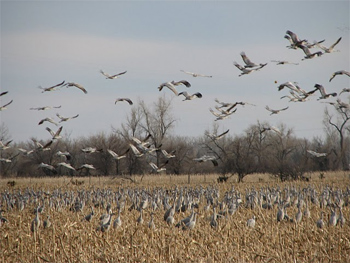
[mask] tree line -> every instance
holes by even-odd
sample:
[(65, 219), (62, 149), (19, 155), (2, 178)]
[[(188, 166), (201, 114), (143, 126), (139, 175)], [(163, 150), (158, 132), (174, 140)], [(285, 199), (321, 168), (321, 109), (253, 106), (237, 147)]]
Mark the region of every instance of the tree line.
[[(306, 173), (314, 171), (349, 170), (350, 156), (350, 127), (348, 123), (350, 116), (350, 109), (334, 105), (332, 114), (326, 107), (323, 120), (325, 133), (325, 139), (316, 137), (311, 139), (299, 138), (294, 135), (293, 129), (282, 123), (277, 127), (273, 127), (267, 122), (258, 122), (249, 126), (241, 135), (232, 135), (228, 133), (218, 138), (220, 125), (216, 122), (210, 130), (206, 130), (203, 135), (196, 137), (176, 136), (171, 133), (176, 121), (172, 114), (172, 102), (164, 97), (159, 97), (157, 101), (150, 106), (141, 101), (132, 108), (124, 123), (118, 128), (112, 127), (110, 133), (103, 133), (71, 140), (69, 136), (53, 141), (48, 150), (38, 150), (35, 140), (43, 144), (48, 143), (34, 137), (27, 142), (11, 143), (11, 147), (1, 149), (0, 173), (2, 177), (26, 177), (59, 176), (67, 175), (76, 176), (98, 175), (103, 176), (121, 176), (129, 178), (133, 175), (141, 175), (157, 172), (150, 166), (151, 161), (159, 167), (163, 166), (167, 169), (161, 172), (174, 175), (185, 174), (203, 174), (216, 173), (226, 177), (232, 175), (238, 175), (238, 180), (242, 181), (246, 175), (254, 173), (268, 173), (282, 180), (307, 179)], [(130, 144), (138, 146), (133, 137), (141, 141), (147, 139), (144, 143), (145, 150), (139, 147), (142, 155), (138, 157), (131, 149)], [(63, 162), (69, 164), (76, 169), (84, 164), (92, 164), (95, 169), (84, 169), (72, 170), (56, 165)], [(0, 137), (2, 142), (10, 141), (11, 137), (5, 125), (1, 124)], [(115, 159), (107, 150), (111, 150), (120, 155), (126, 155), (121, 159)], [(42, 163), (52, 165), (55, 171), (38, 166)], [(87, 147), (95, 148), (96, 152), (88, 153), (81, 150)], [(164, 155), (163, 150), (176, 156), (170, 158)], [(311, 151), (323, 154), (317, 157), (309, 152)], [(204, 156), (209, 157), (208, 160), (197, 160)], [(57, 153), (68, 152), (69, 157)]]

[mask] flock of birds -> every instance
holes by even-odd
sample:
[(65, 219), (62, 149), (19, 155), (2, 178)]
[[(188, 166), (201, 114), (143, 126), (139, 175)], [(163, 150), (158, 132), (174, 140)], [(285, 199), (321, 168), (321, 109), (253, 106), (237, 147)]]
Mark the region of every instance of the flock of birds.
[[(78, 214), (81, 222), (92, 223), (96, 225), (96, 231), (106, 232), (112, 227), (116, 229), (123, 226), (123, 217), (131, 220), (127, 213), (133, 213), (137, 225), (146, 225), (152, 229), (164, 227), (176, 227), (185, 230), (191, 230), (195, 228), (199, 219), (213, 228), (220, 228), (222, 220), (234, 220), (236, 212), (244, 208), (251, 216), (245, 219), (247, 228), (254, 228), (258, 221), (264, 221), (264, 211), (275, 211), (275, 222), (300, 224), (304, 221), (313, 222), (319, 215), (311, 215), (311, 211), (317, 210), (320, 214), (315, 223), (318, 228), (323, 228), (327, 226), (344, 226), (346, 222), (342, 209), (349, 206), (350, 196), (350, 188), (342, 189), (325, 186), (319, 189), (309, 185), (303, 188), (293, 186), (279, 187), (269, 187), (257, 189), (253, 187), (242, 193), (233, 187), (222, 194), (215, 186), (201, 187), (176, 187), (172, 189), (158, 188), (153, 189), (137, 188), (119, 188), (116, 192), (109, 189), (97, 189), (69, 191), (64, 191), (60, 188), (51, 191), (28, 189), (2, 192), (0, 198), (0, 225), (10, 223), (2, 213), (12, 213), (16, 210), (20, 212), (26, 209), (33, 212), (35, 216), (31, 224), (31, 231), (36, 233), (41, 227), (48, 228), (52, 225), (50, 219), (56, 212), (63, 213), (69, 212)], [(41, 224), (41, 217), (45, 215), (46, 220)], [(288, 214), (288, 211), (297, 211), (294, 215)], [(328, 223), (323, 215), (329, 214)], [(148, 225), (144, 219), (149, 218)], [(158, 215), (156, 221), (154, 215)]]
[[(350, 88), (345, 88), (338, 94), (335, 92), (328, 93), (324, 87), (320, 84), (315, 84), (314, 89), (307, 91), (301, 88), (297, 82), (288, 81), (277, 86), (278, 91), (285, 89), (289, 89), (290, 95), (283, 95), (281, 99), (288, 98), (290, 102), (306, 102), (314, 93), (319, 92), (320, 96), (317, 100), (323, 100), (333, 97), (337, 97), (336, 101), (328, 101), (326, 102), (341, 110), (345, 110), (350, 109), (350, 104), (341, 101), (340, 96), (343, 93), (350, 93)], [(299, 38), (296, 34), (287, 29), (285, 37), (289, 42), (287, 48), (296, 50), (301, 49), (304, 53), (304, 57), (302, 60), (319, 57), (327, 53), (338, 52), (335, 48), (343, 38), (339, 37), (335, 43), (328, 47), (321, 45), (326, 40), (316, 41), (311, 43), (304, 39)], [(198, 92), (190, 93), (185, 90), (179, 92), (178, 89), (182, 87), (191, 88), (191, 83), (186, 80), (173, 81), (162, 82), (158, 87), (159, 93), (166, 88), (172, 92), (175, 96), (184, 96), (184, 101), (203, 98), (202, 93)], [(239, 106), (249, 105), (256, 106), (250, 103), (241, 101), (237, 102), (223, 102), (216, 99), (215, 111), (211, 108), (208, 109), (215, 117), (215, 121), (219, 121), (227, 118), (236, 112)], [(255, 63), (247, 56), (245, 52), (241, 52), (240, 54), (244, 64), (240, 65), (235, 60), (232, 64), (240, 70), (239, 76), (247, 75), (260, 70), (267, 66), (267, 63)], [(22, 149), (18, 149), (24, 154), (28, 155), (35, 151), (47, 151), (53, 142), (62, 138), (61, 134), (63, 127), (62, 125), (55, 131), (48, 127), (45, 129), (50, 133), (51, 139), (44, 145), (35, 140), (33, 140), (37, 148), (28, 150)], [(147, 142), (134, 138), (130, 144), (130, 148), (137, 158), (146, 154), (150, 154), (157, 150), (160, 151), (163, 149), (156, 149)], [(87, 94), (88, 92), (82, 85), (74, 82), (67, 82), (63, 81), (47, 88), (39, 87), (43, 92), (52, 92), (62, 88), (76, 88)], [(57, 113), (58, 120), (48, 117), (40, 120), (37, 125), (41, 125), (47, 122), (58, 126), (62, 123), (79, 117), (79, 114), (71, 116), (63, 116)], [(114, 74), (109, 74), (101, 70), (100, 72), (105, 78), (110, 80), (117, 79), (126, 74), (127, 71)], [(278, 109), (274, 109), (266, 105), (266, 110), (270, 112), (270, 115), (278, 114), (289, 109), (289, 106)], [(214, 165), (218, 164), (213, 156), (202, 156), (193, 160), (200, 162), (212, 161)], [(330, 82), (337, 76), (344, 75), (350, 77), (350, 72), (344, 70), (340, 70), (331, 74), (329, 81)], [(50, 109), (60, 109), (62, 106), (45, 106), (29, 108), (31, 110), (44, 111)], [(212, 78), (212, 76), (181, 70), (185, 74), (194, 77)], [(114, 103), (125, 102), (133, 106), (133, 101), (129, 98), (117, 98)], [(278, 65), (292, 64), (299, 65), (296, 63), (280, 60), (271, 60)], [(81, 169), (72, 167), (69, 163), (60, 162), (58, 166), (63, 166), (71, 170)], [(155, 172), (164, 171), (165, 167), (158, 167), (153, 163), (149, 163)], [(280, 135), (282, 133), (275, 127), (266, 127), (264, 131), (273, 131)], [(111, 152), (111, 150), (108, 152), (116, 159), (125, 157), (125, 153), (120, 155)], [(8, 148), (9, 144), (1, 141), (0, 148), (2, 151)], [(14, 101), (12, 100), (0, 107), (0, 111), (4, 110)], [(10, 162), (16, 155), (9, 158), (1, 158), (0, 161), (5, 162)], [(94, 169), (94, 167), (88, 164), (84, 164), (82, 169)], [(54, 170), (50, 164), (41, 164), (44, 168)], [(228, 131), (216, 137), (215, 140), (222, 138)], [(8, 92), (1, 92), (0, 97), (5, 96)], [(315, 52), (310, 51), (315, 48), (320, 48)], [(166, 159), (171, 158), (165, 154)]]

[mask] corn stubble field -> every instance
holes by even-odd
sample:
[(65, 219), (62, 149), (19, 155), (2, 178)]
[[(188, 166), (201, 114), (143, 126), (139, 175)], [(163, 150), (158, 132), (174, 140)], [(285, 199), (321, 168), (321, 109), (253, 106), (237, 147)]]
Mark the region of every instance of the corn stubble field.
[[(275, 204), (272, 209), (265, 209), (257, 206), (253, 209), (246, 207), (245, 194), (251, 191), (270, 188), (281, 189), (282, 196), (286, 187), (301, 190), (305, 188), (315, 189), (319, 195), (327, 187), (349, 193), (350, 179), (349, 173), (327, 173), (322, 180), (316, 174), (311, 176), (311, 182), (278, 182), (265, 175), (251, 175), (246, 177), (243, 183), (237, 184), (232, 177), (225, 183), (216, 183), (217, 175), (193, 175), (189, 185), (187, 176), (178, 176), (154, 175), (135, 178), (136, 183), (121, 179), (101, 178), (81, 178), (72, 180), (71, 178), (35, 179), (15, 179), (15, 186), (9, 186), (8, 179), (0, 179), (1, 185), (3, 217), (8, 220), (0, 226), (0, 256), (1, 262), (350, 262), (350, 207), (346, 201), (342, 209), (345, 220), (345, 225), (328, 226), (330, 208), (308, 203), (311, 214), (310, 218), (303, 217), (300, 223), (284, 220), (278, 223), (276, 217), (278, 208)], [(144, 224), (136, 224), (141, 212), (129, 209), (132, 204), (129, 198), (126, 198), (125, 208), (120, 211), (122, 224), (118, 229), (111, 226), (107, 232), (96, 231), (100, 216), (106, 212), (106, 208), (94, 206), (94, 216), (90, 222), (82, 219), (92, 210), (88, 201), (80, 212), (70, 211), (69, 206), (58, 209), (48, 206), (49, 194), (45, 200), (45, 208), (39, 215), (41, 223), (37, 231), (31, 232), (31, 223), (35, 216), (35, 204), (28, 203), (22, 212), (15, 207), (10, 210), (6, 209), (3, 198), (4, 193), (23, 193), (27, 187), (35, 192), (42, 190), (53, 193), (54, 189), (75, 194), (82, 191), (108, 189), (114, 193), (123, 189), (136, 189), (152, 192), (158, 189), (173, 191), (177, 189), (216, 189), (219, 194), (218, 201), (221, 203), (226, 193), (233, 189), (241, 194), (243, 202), (233, 214), (221, 217), (216, 228), (210, 226), (213, 208), (206, 210), (207, 200), (196, 200), (199, 206), (193, 210), (197, 212), (196, 225), (191, 231), (175, 227), (176, 223), (190, 214), (191, 210), (174, 213), (175, 224), (169, 226), (163, 219), (165, 211), (162, 205), (154, 213), (155, 229), (148, 228), (152, 210), (150, 204), (143, 212)], [(289, 217), (294, 219), (298, 209), (296, 204), (286, 208)], [(315, 223), (320, 217), (323, 210), (325, 225), (321, 230)], [(256, 215), (256, 223), (254, 228), (247, 228), (247, 220)], [(44, 230), (43, 222), (49, 214), (52, 225)], [(111, 202), (112, 211), (117, 213), (117, 202)], [(217, 206), (217, 213), (221, 209)], [(171, 198), (169, 204), (174, 202)]]

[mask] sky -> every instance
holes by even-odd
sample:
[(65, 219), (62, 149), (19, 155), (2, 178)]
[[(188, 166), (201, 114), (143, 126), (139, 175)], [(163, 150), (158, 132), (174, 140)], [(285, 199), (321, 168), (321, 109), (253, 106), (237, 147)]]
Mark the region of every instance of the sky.
[[(278, 92), (278, 85), (288, 81), (297, 82), (301, 88), (308, 91), (313, 89), (316, 83), (323, 85), (328, 92), (339, 92), (344, 88), (349, 88), (349, 77), (341, 75), (328, 82), (332, 73), (339, 70), (350, 70), (349, 55), (349, 1), (1, 1), (1, 92), (8, 91), (6, 95), (0, 97), (1, 105), (13, 100), (6, 110), (1, 111), (1, 124), (8, 129), (11, 139), (17, 142), (29, 141), (32, 137), (44, 140), (50, 139), (50, 135), (44, 128), (59, 129), (54, 125), (46, 122), (38, 126), (40, 119), (50, 117), (59, 122), (57, 113), (67, 118), (79, 114), (77, 118), (62, 123), (64, 136), (74, 139), (112, 132), (112, 127), (118, 129), (131, 111), (142, 100), (150, 107), (162, 96), (172, 101), (172, 115), (176, 120), (172, 135), (189, 136), (201, 136), (215, 124), (219, 124), (219, 131), (230, 129), (230, 135), (240, 135), (250, 126), (260, 122), (267, 122), (274, 127), (284, 123), (288, 128), (293, 128), (295, 136), (310, 139), (324, 136), (323, 116), (326, 106), (332, 113), (333, 107), (324, 101), (334, 101), (336, 97), (318, 102), (319, 92), (308, 101), (295, 103), (279, 97), (290, 94), (286, 88)], [(335, 49), (340, 51), (303, 61), (304, 54), (301, 49), (295, 50), (285, 47), (290, 44), (284, 37), (288, 29), (310, 42), (324, 39), (323, 45), (329, 46), (342, 37)], [(216, 106), (215, 98), (224, 102), (244, 101), (255, 105), (246, 105), (226, 119), (217, 122), (208, 109)], [(179, 86), (178, 91), (200, 92), (204, 97), (184, 102), (182, 96), (177, 97), (168, 89), (158, 90), (159, 84), (174, 80), (188, 80), (191, 84), (190, 88)], [(259, 71), (239, 77), (240, 72), (233, 64), (234, 60), (243, 65), (240, 54), (243, 50), (254, 63), (269, 63)], [(50, 87), (63, 81), (80, 83), (87, 90), (87, 94), (76, 88), (66, 88), (44, 93), (38, 87)], [(104, 77), (99, 70), (112, 74), (128, 71), (119, 78), (111, 80)], [(286, 111), (273, 115), (265, 109), (266, 104), (273, 109), (289, 107)], [(124, 102), (115, 103), (115, 99), (126, 96), (134, 102), (133, 107)], [(209, 75), (213, 78), (193, 77), (180, 70)], [(29, 109), (44, 106), (62, 106), (41, 112)], [(299, 64), (278, 65), (270, 60), (285, 60)], [(349, 101), (350, 93), (344, 93), (339, 97), (343, 101)], [(312, 52), (320, 50), (315, 47)]]

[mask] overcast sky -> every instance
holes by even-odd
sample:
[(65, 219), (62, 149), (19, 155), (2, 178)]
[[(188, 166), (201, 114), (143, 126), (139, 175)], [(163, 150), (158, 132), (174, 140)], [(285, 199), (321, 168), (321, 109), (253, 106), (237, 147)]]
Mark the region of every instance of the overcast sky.
[[(6, 110), (1, 111), (1, 121), (9, 130), (12, 139), (16, 141), (27, 141), (32, 137), (45, 140), (51, 138), (45, 127), (57, 128), (50, 123), (38, 124), (41, 119), (49, 116), (57, 121), (56, 113), (68, 117), (79, 114), (78, 118), (62, 123), (64, 133), (72, 138), (86, 137), (102, 132), (108, 134), (112, 131), (111, 127), (119, 128), (132, 108), (125, 102), (114, 103), (116, 98), (127, 97), (134, 101), (134, 106), (138, 106), (138, 101), (143, 100), (150, 106), (162, 95), (172, 100), (172, 112), (177, 121), (172, 135), (200, 136), (216, 122), (220, 125), (219, 131), (230, 129), (230, 135), (240, 134), (252, 124), (266, 121), (275, 127), (283, 123), (294, 130), (296, 136), (309, 139), (324, 135), (322, 120), (325, 106), (332, 110), (332, 106), (317, 100), (318, 92), (308, 102), (294, 103), (279, 97), (290, 94), (287, 89), (278, 92), (277, 85), (289, 81), (296, 81), (305, 90), (311, 90), (316, 83), (322, 84), (328, 92), (339, 92), (344, 88), (349, 88), (349, 76), (338, 76), (329, 82), (332, 73), (339, 70), (349, 70), (349, 1), (131, 1), (1, 1), (1, 92), (8, 91), (1, 99), (1, 105), (13, 100)], [(314, 59), (301, 61), (305, 53), (300, 49), (296, 50), (285, 48), (290, 43), (284, 37), (287, 29), (310, 42), (326, 39), (322, 45), (331, 46), (339, 37), (343, 37), (335, 49), (340, 50)], [(183, 97), (176, 97), (168, 88), (159, 92), (157, 88), (163, 82), (183, 79), (190, 81), (192, 88), (178, 87), (179, 91), (200, 92), (204, 97), (190, 101), (183, 101)], [(245, 101), (254, 104), (241, 107), (227, 119), (215, 122), (215, 117), (208, 111), (216, 105), (215, 98), (225, 102)], [(269, 63), (262, 70), (239, 77), (240, 71), (233, 65), (233, 61), (243, 64), (240, 54), (243, 50), (254, 63)], [(63, 81), (79, 83), (85, 87), (87, 94), (75, 88), (65, 88), (55, 91), (42, 93), (38, 86), (49, 87)], [(128, 71), (118, 79), (109, 80), (99, 73), (101, 69), (110, 74)], [(184, 70), (214, 76), (211, 78), (194, 78), (180, 71)], [(266, 104), (273, 110), (289, 106), (288, 110), (272, 116), (265, 108)], [(43, 111), (29, 110), (33, 107), (56, 106), (62, 108)], [(270, 60), (287, 60), (300, 65), (277, 65)], [(340, 97), (342, 101), (349, 101), (349, 93), (343, 93)], [(320, 50), (316, 47), (312, 52)]]

